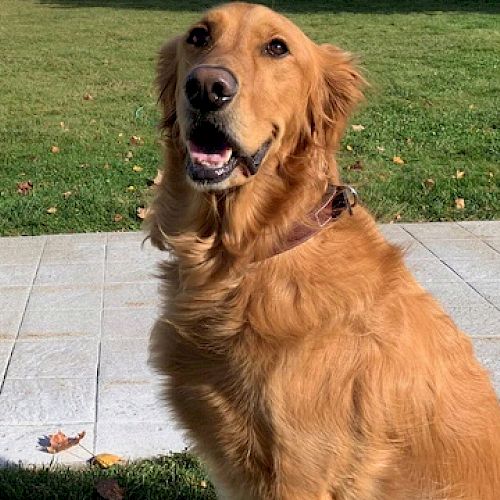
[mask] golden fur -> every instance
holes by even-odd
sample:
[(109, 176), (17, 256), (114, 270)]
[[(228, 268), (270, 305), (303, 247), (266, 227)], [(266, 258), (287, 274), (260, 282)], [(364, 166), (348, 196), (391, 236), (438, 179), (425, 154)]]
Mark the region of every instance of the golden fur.
[[(406, 269), (399, 250), (384, 240), (366, 209), (356, 206), (352, 217), (346, 213), (299, 247), (268, 258), (293, 225), (318, 204), (327, 182), (339, 182), (334, 153), (351, 110), (360, 99), (363, 82), (349, 55), (332, 46), (314, 44), (290, 21), (262, 6), (239, 3), (226, 5), (208, 12), (201, 23), (208, 23), (216, 42), (210, 50), (195, 51), (181, 36), (161, 48), (157, 81), (164, 120), (166, 159), (164, 176), (152, 208), (150, 235), (155, 246), (172, 250), (173, 258), (162, 265), (165, 306), (151, 337), (151, 361), (161, 374), (168, 375), (164, 390), (178, 420), (209, 467), (220, 498), (235, 500), (382, 500), (498, 500), (500, 496), (500, 408), (486, 373), (474, 358), (470, 342)], [(253, 152), (270, 136), (273, 143), (257, 175), (248, 178), (238, 169), (221, 191), (197, 189), (186, 179), (186, 103), (181, 94), (188, 70), (200, 63), (216, 63), (230, 68), (240, 81), (240, 93), (230, 108), (229, 120), (246, 150)], [(262, 56), (256, 48), (278, 33), (288, 42), (292, 56), (276, 60)]]

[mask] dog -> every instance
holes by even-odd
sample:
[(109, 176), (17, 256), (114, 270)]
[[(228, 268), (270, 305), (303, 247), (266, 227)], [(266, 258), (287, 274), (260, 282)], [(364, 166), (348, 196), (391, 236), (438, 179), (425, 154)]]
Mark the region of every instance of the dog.
[(163, 309), (150, 338), (151, 365), (165, 377), (165, 396), (195, 449), (206, 463), (220, 499), (237, 500), (465, 500), (498, 500), (500, 496), (500, 408), (487, 374), (474, 357), (471, 343), (404, 266), (402, 251), (386, 241), (352, 189), (341, 184), (334, 155), (351, 112), (363, 96), (365, 82), (351, 55), (332, 45), (316, 45), (289, 20), (261, 5), (231, 3), (210, 10), (186, 33), (164, 44), (158, 57), (157, 84), (166, 157), (163, 178), (151, 208), (148, 232), (153, 244), (172, 253), (161, 267)]

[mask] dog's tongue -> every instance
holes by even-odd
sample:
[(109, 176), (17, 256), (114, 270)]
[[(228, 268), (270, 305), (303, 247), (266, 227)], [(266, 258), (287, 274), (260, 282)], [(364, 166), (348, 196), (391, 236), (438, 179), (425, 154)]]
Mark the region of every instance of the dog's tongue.
[(193, 162), (199, 164), (206, 166), (220, 167), (228, 162), (231, 158), (232, 150), (229, 146), (222, 146), (220, 150), (208, 152), (192, 142), (193, 141), (189, 141), (188, 145), (189, 153)]

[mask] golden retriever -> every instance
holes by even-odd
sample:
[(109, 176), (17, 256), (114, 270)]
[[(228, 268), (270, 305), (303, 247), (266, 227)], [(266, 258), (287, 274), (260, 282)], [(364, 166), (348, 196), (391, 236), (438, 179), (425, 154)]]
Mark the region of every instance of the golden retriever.
[(420, 287), (404, 265), (400, 250), (384, 240), (366, 209), (355, 204), (350, 192), (341, 186), (334, 155), (351, 110), (362, 97), (363, 80), (350, 55), (333, 46), (314, 44), (289, 20), (263, 6), (235, 2), (211, 10), (185, 34), (163, 45), (159, 56), (157, 81), (166, 149), (165, 172), (151, 211), (150, 236), (156, 247), (170, 249), (173, 257), (162, 265), (164, 309), (153, 330), (150, 349), (152, 364), (166, 377), (165, 394), (177, 418), (207, 464), (220, 498), (235, 500), (373, 500), (500, 499), (500, 408), (486, 373), (473, 356), (471, 344), (431, 296)]

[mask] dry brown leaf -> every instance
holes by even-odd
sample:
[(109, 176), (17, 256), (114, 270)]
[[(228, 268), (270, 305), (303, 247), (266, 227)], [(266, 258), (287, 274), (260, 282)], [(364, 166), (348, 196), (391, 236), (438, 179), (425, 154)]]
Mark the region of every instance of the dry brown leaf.
[(139, 172), (143, 171), (143, 167), (139, 165), (134, 165), (133, 167), (133, 171), (135, 172)]
[(464, 209), (465, 207), (465, 202), (464, 198), (456, 198), (455, 201), (455, 205), (457, 209)]
[(94, 99), (93, 96), (89, 93), (84, 93), (83, 95), (83, 99), (87, 101), (92, 101)]
[(148, 213), (148, 209), (144, 207), (138, 207), (137, 210), (137, 215), (139, 219), (143, 220), (147, 217)]
[(96, 464), (102, 468), (108, 468), (122, 461), (121, 457), (113, 454), (105, 453), (95, 455), (92, 459), (92, 463)]
[(73, 437), (69, 437), (65, 435), (61, 430), (55, 434), (49, 435), (49, 444), (46, 448), (47, 452), (53, 454), (63, 451), (79, 444), (81, 440), (85, 437), (85, 431), (80, 432), (77, 436)]
[(352, 125), (351, 127), (353, 131), (358, 132), (365, 130), (365, 127), (363, 125), (359, 124), (355, 125)]
[(394, 164), (403, 165), (405, 163), (403, 159), (399, 156), (394, 156), (392, 160)]
[(464, 177), (465, 173), (465, 171), (456, 170), (456, 173), (454, 177), (457, 179), (462, 179)]
[(49, 214), (55, 214), (57, 211), (57, 207), (50, 207), (45, 211)]
[(353, 164), (348, 167), (349, 171), (350, 170), (360, 171), (364, 169), (363, 165), (361, 161), (362, 160), (358, 160)]
[(163, 177), (163, 171), (158, 169), (157, 174), (153, 181), (154, 185), (160, 185)]
[(72, 194), (72, 191), (67, 191), (62, 194), (62, 195), (64, 199), (68, 199)]
[(22, 181), (17, 184), (17, 192), (22, 195), (26, 195), (31, 191), (33, 187), (33, 183), (30, 181)]
[(426, 187), (430, 189), (434, 187), (435, 185), (435, 180), (431, 178), (426, 178), (423, 183), (425, 186)]
[(119, 485), (116, 479), (110, 478), (105, 478), (97, 481), (94, 486), (97, 493), (105, 500), (121, 500), (124, 498), (125, 490), (121, 487)]
[(117, 213), (116, 213), (113, 218), (113, 221), (117, 223), (122, 221), (123, 220), (123, 216), (121, 214)]
[(143, 145), (144, 143), (143, 139), (140, 136), (132, 135), (129, 141), (130, 144), (133, 145)]
[(398, 211), (393, 217), (392, 221), (390, 222), (393, 222), (401, 220), (401, 216), (402, 217), (400, 213)]
[(54, 145), (50, 148), (51, 153), (56, 154), (60, 152), (60, 148), (58, 146)]

